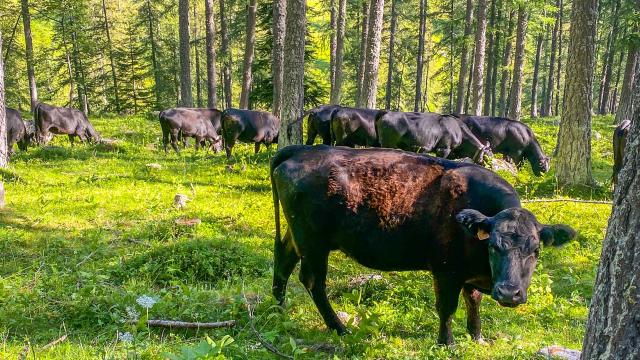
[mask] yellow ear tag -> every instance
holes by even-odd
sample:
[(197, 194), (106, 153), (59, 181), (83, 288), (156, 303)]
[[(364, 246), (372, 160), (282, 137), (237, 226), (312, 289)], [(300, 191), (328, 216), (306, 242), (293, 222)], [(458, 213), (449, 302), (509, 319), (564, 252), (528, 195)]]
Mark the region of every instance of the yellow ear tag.
[(487, 232), (481, 229), (478, 229), (477, 234), (478, 239), (481, 240), (485, 240), (489, 238), (491, 236)]

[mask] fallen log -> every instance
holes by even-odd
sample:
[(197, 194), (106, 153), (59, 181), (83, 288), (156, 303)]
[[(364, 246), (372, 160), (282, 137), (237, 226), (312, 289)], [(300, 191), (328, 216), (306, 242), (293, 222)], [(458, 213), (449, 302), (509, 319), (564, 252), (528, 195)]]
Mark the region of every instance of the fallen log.
[[(150, 327), (182, 328), (193, 328), (200, 329), (209, 328), (207, 329), (216, 328), (221, 328), (234, 327), (237, 321), (231, 320), (216, 322), (192, 322), (180, 321), (168, 320), (152, 319), (146, 321), (146, 325)], [(139, 323), (134, 320), (129, 322), (133, 324)]]

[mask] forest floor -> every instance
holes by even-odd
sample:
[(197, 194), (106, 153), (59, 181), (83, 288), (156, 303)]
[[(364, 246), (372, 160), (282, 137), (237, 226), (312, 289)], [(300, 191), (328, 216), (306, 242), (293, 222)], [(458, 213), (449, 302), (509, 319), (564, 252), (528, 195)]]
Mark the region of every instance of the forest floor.
[[(48, 146), (16, 154), (9, 169), (0, 171), (6, 189), (7, 205), (0, 213), (0, 359), (15, 359), (22, 353), (37, 359), (140, 358), (196, 358), (198, 353), (253, 360), (271, 357), (251, 329), (246, 303), (255, 305), (255, 329), (283, 353), (300, 358), (328, 358), (328, 351), (334, 351), (336, 358), (531, 359), (540, 348), (554, 344), (577, 349), (581, 346), (598, 261), (611, 205), (564, 202), (523, 204), (543, 222), (569, 224), (580, 232), (577, 240), (560, 249), (544, 249), (530, 288), (528, 303), (513, 309), (503, 308), (486, 296), (481, 312), (486, 345), (477, 344), (466, 335), (465, 312), (462, 300), (453, 324), (455, 347), (436, 346), (438, 323), (431, 275), (426, 272), (381, 273), (367, 269), (337, 253), (331, 256), (328, 283), (329, 296), (336, 310), (360, 319), (358, 326), (349, 324), (352, 334), (342, 337), (327, 331), (316, 309), (294, 273), (288, 290), (286, 311), (279, 310), (271, 296), (272, 254), (274, 223), (267, 162), (274, 149), (253, 155), (251, 145), (238, 146), (233, 170), (228, 172), (224, 155), (186, 150), (179, 156), (162, 152), (158, 121), (141, 117), (91, 119), (103, 136), (118, 139), (113, 145), (78, 145), (70, 147), (66, 138), (59, 136)], [(612, 118), (598, 117), (594, 119), (593, 160), (598, 187), (567, 192), (557, 187), (553, 171), (540, 178), (534, 177), (528, 165), (516, 176), (504, 174), (524, 198), (551, 198), (610, 199)], [(234, 328), (207, 330), (176, 330), (149, 328), (141, 321), (133, 324), (129, 320), (147, 318), (192, 321), (238, 320)], [(529, 121), (547, 154), (552, 153), (557, 129), (557, 119)], [(181, 211), (171, 205), (177, 192), (192, 199)], [(147, 310), (136, 301), (145, 294), (157, 301)], [(202, 222), (194, 227), (180, 225), (175, 220), (198, 218)], [(43, 350), (46, 344), (67, 334), (67, 340)]]

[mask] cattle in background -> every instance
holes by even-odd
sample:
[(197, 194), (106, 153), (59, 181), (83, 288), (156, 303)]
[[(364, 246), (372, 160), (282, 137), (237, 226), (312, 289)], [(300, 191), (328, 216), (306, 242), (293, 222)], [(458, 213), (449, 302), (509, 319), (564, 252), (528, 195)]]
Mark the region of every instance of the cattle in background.
[[(273, 295), (283, 305), (287, 281), (297, 263), (301, 262), (299, 278), (308, 291), (328, 327), (344, 334), (346, 329), (334, 312), (327, 297), (325, 284), (329, 252), (339, 249), (365, 267), (385, 271), (429, 270), (433, 273), (437, 310), (440, 320), (439, 343), (452, 344), (451, 322), (462, 290), (467, 306), (467, 327), (473, 339), (481, 339), (479, 309), (482, 293), (489, 294), (503, 306), (513, 307), (526, 302), (528, 288), (540, 251), (541, 244), (559, 246), (575, 237), (575, 231), (566, 225), (546, 225), (539, 223), (531, 212), (521, 207), (517, 193), (509, 183), (491, 171), (473, 164), (461, 163), (390, 149), (355, 149), (321, 146), (297, 146), (285, 147), (272, 158), (270, 167), (276, 226), (274, 262)], [(281, 204), (289, 228), (281, 239), (279, 208)]]
[(99, 134), (95, 130), (85, 114), (78, 110), (69, 108), (52, 106), (44, 103), (37, 103), (34, 112), (34, 118), (36, 130), (36, 138), (39, 143), (46, 144), (50, 138), (50, 134), (67, 134), (72, 147), (76, 136), (84, 143), (91, 140), (96, 142), (100, 140)]
[(222, 135), (224, 142), (227, 158), (231, 157), (232, 150), (237, 140), (244, 142), (254, 143), (254, 150), (257, 155), (261, 143), (269, 147), (270, 144), (277, 143), (280, 124), (280, 120), (269, 112), (253, 110), (233, 109), (227, 109), (222, 114)]
[(616, 128), (614, 131), (613, 140), (613, 146), (614, 158), (613, 173), (612, 180), (614, 185), (617, 183), (619, 171), (622, 169), (624, 157), (624, 150), (626, 145), (628, 134), (630, 130), (631, 122), (630, 120), (623, 120)]
[(355, 147), (356, 145), (365, 146), (379, 146), (379, 142), (376, 134), (375, 123), (375, 118), (379, 111), (374, 109), (366, 109), (341, 107), (333, 113), (331, 120), (331, 131), (332, 139), (337, 146), (344, 146)]
[(196, 150), (207, 142), (212, 149), (217, 153), (221, 148), (221, 111), (214, 109), (182, 108), (175, 108), (162, 111), (159, 115), (159, 121), (162, 129), (163, 137), (163, 147), (166, 153), (169, 140), (173, 149), (179, 154), (177, 143), (181, 138), (186, 147), (187, 138), (191, 137), (195, 138), (195, 146)]
[(6, 121), (7, 143), (7, 147), (10, 155), (13, 154), (13, 145), (17, 143), (18, 147), (21, 151), (26, 151), (32, 140), (34, 133), (29, 122), (23, 120), (19, 111), (11, 108), (6, 108)]
[(535, 175), (540, 176), (549, 170), (549, 159), (542, 150), (532, 130), (526, 124), (506, 118), (482, 116), (458, 115), (481, 142), (489, 142), (493, 153), (499, 153), (504, 155), (508, 159), (512, 160), (518, 167), (522, 166), (525, 160), (528, 160)]
[(492, 157), (490, 147), (480, 142), (460, 119), (454, 116), (431, 113), (403, 112), (394, 112), (380, 111), (375, 119), (376, 130), (381, 147), (396, 148), (409, 151), (428, 152), (435, 152), (437, 156), (444, 158), (470, 158), (477, 163), (484, 164), (485, 155)]
[(339, 105), (324, 105), (307, 111), (308, 115), (307, 136), (306, 145), (313, 145), (317, 136), (320, 136), (324, 145), (331, 145), (331, 119), (333, 115), (340, 107)]

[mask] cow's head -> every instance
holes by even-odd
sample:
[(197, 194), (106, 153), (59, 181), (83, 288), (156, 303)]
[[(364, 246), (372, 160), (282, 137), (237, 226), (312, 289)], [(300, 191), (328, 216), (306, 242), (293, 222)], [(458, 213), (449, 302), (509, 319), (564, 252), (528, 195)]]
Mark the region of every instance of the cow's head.
[(492, 278), (492, 297), (502, 305), (512, 307), (525, 303), (527, 298), (527, 291), (539, 255), (541, 242), (546, 246), (561, 246), (575, 237), (576, 233), (572, 228), (566, 225), (548, 225), (540, 224), (532, 213), (522, 208), (510, 208), (502, 211), (492, 217), (488, 217), (473, 209), (465, 209), (456, 215), (457, 221), (479, 241), (487, 241)]
[(531, 162), (533, 171), (536, 176), (540, 176), (545, 173), (549, 171), (550, 165), (550, 158), (546, 156), (541, 156), (541, 157), (536, 160), (538, 161), (533, 161)]

